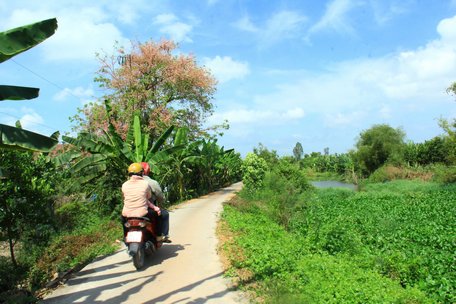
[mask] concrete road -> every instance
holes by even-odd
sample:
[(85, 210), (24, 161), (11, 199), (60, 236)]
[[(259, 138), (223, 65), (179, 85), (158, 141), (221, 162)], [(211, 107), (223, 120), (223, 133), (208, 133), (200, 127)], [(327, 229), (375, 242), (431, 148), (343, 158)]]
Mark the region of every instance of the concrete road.
[(124, 247), (117, 253), (100, 259), (88, 265), (54, 292), (46, 296), (42, 303), (220, 303), (247, 303), (240, 293), (229, 289), (229, 280), (223, 277), (222, 265), (216, 252), (217, 240), (215, 232), (218, 216), (222, 209), (222, 203), (229, 200), (235, 193), (241, 189), (241, 182), (203, 197), (183, 203), (170, 212), (170, 233), (173, 243), (164, 245), (152, 256), (147, 257), (145, 266), (141, 271), (136, 270)]

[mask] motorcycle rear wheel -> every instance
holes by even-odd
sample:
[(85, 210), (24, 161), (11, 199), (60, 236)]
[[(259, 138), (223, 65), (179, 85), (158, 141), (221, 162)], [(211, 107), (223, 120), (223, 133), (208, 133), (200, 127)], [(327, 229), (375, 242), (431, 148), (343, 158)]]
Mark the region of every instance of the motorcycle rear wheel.
[(144, 266), (145, 257), (144, 246), (139, 246), (141, 247), (137, 249), (139, 250), (134, 254), (132, 258), (134, 266), (138, 270)]

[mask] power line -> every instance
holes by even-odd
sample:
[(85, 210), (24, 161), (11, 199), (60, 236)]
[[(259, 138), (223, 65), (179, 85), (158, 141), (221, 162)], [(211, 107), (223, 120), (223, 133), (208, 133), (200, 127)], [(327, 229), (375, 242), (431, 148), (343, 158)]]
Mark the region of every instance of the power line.
[(63, 90), (75, 98), (80, 102), (82, 102), (81, 98), (73, 94), (69, 89), (61, 87), (61, 86), (49, 80), (43, 76), (35, 72), (29, 68), (14, 60), (15, 59), (9, 59), (21, 67), (26, 70), (45, 81), (54, 86), (60, 90)]
[(42, 76), (25, 66), (21, 64), (13, 59), (9, 59), (26, 70), (30, 72), (36, 76), (40, 78), (54, 86), (62, 90), (65, 90), (65, 88), (63, 88), (55, 83), (49, 80)]
[[(51, 132), (56, 132), (54, 131), (59, 129), (57, 128), (40, 123), (33, 121), (28, 121), (28, 123), (41, 126), (46, 128), (47, 129), (54, 130)], [(4, 112), (0, 111), (0, 114), (3, 114), (12, 117), (17, 120), (21, 121), (21, 118), (18, 117), (9, 113)]]

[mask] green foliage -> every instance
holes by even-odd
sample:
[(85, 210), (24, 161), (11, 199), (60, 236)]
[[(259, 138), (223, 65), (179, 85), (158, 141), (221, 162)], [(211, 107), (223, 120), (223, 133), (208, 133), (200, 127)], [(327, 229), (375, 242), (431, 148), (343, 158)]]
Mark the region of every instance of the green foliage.
[[(21, 238), (28, 236), (36, 242), (46, 241), (47, 237), (46, 232), (50, 229), (38, 229), (41, 227), (52, 227), (52, 220), (51, 197), (54, 192), (53, 182), (57, 182), (57, 179), (52, 180), (53, 175), (51, 169), (50, 164), (46, 163), (44, 157), (41, 155), (34, 156), (31, 152), (23, 152), (8, 150), (0, 150), (0, 157), (2, 160), (2, 170), (6, 178), (0, 180), (0, 227), (5, 233), (12, 246)], [(14, 255), (11, 258), (15, 265)]]
[(277, 163), (279, 159), (279, 157), (276, 150), (267, 150), (269, 149), (262, 144), (260, 143), (259, 142), (258, 147), (253, 148), (253, 153), (260, 157), (261, 158), (265, 161), (269, 168), (273, 168)]
[(406, 147), (404, 151), (404, 159), (407, 164), (415, 166), (418, 165), (425, 165), (441, 163), (444, 164), (451, 164), (451, 154), (452, 156), (451, 148), (451, 144), (448, 138), (439, 136), (431, 139), (432, 140), (427, 140), (423, 143), (415, 143), (411, 142), (407, 143)]
[(382, 165), (388, 162), (395, 164), (402, 161), (403, 150), (405, 145), (404, 142), (405, 133), (400, 129), (395, 129), (390, 126), (385, 124), (371, 126), (373, 127), (360, 133), (360, 137), (356, 145), (357, 150), (355, 154), (356, 161), (360, 166), (363, 173), (369, 174), (373, 172)]
[(448, 154), (446, 158), (448, 159), (451, 164), (456, 164), (456, 119), (453, 119), (453, 121), (449, 121), (442, 118), (439, 122), (440, 127), (444, 130), (446, 134)]
[[(148, 135), (142, 135), (139, 123), (139, 118), (135, 116), (134, 123), (132, 123), (127, 138), (123, 140), (110, 121), (108, 116), (109, 126), (108, 131), (101, 136), (97, 136), (87, 133), (79, 133), (77, 138), (63, 136), (64, 140), (74, 146), (52, 159), (56, 164), (65, 167), (71, 164), (72, 177), (76, 186), (84, 185), (88, 196), (92, 197), (102, 204), (101, 208), (105, 209), (108, 213), (112, 212), (121, 202), (119, 187), (126, 180), (126, 170), (131, 163), (143, 161), (150, 163), (152, 172), (160, 172), (156, 164), (166, 161), (170, 154), (182, 149), (182, 146), (165, 147), (166, 142), (171, 135), (174, 128), (170, 127), (158, 138), (154, 141), (150, 141)], [(105, 101), (107, 112), (111, 116), (109, 101)]]
[(84, 220), (72, 230), (55, 236), (51, 243), (44, 248), (40, 248), (40, 253), (31, 258), (27, 252), (21, 253), (21, 258), (29, 263), (31, 267), (28, 277), (29, 286), (33, 290), (40, 288), (51, 279), (54, 274), (58, 272), (65, 272), (74, 268), (79, 268), (99, 256), (109, 254), (115, 252), (119, 248), (115, 241), (122, 233), (121, 226), (118, 221), (111, 221), (105, 218), (84, 214), (80, 214), (81, 217), (89, 216), (91, 220)]
[(0, 302), (1, 300), (1, 294), (9, 290), (14, 290), (19, 282), (25, 278), (25, 270), (21, 267), (15, 267), (9, 258), (4, 256), (0, 256)]
[(322, 250), (331, 254), (342, 254), (357, 255), (359, 259), (377, 269), (386, 276), (400, 281), (402, 286), (414, 286), (424, 291), (430, 296), (439, 301), (450, 303), (456, 281), (452, 258), (456, 249), (454, 239), (456, 231), (450, 223), (456, 221), (454, 212), (456, 199), (454, 187), (418, 182), (397, 181), (386, 184), (367, 185), (364, 193), (344, 192), (336, 194), (342, 190), (319, 191), (318, 197), (310, 202), (304, 214), (298, 215), (292, 226), (311, 241), (316, 251)]
[(317, 152), (313, 152), (310, 154), (306, 154), (300, 163), (302, 168), (311, 169), (319, 173), (334, 173), (339, 176), (350, 177), (350, 176), (354, 169), (354, 163), (352, 155), (346, 153), (340, 154), (333, 154), (323, 155)]
[(433, 179), (434, 171), (435, 166), (431, 166), (423, 167), (419, 166), (415, 167), (409, 167), (405, 166), (399, 167), (391, 165), (384, 165), (371, 174), (367, 180), (371, 183), (384, 182), (403, 179), (406, 180), (418, 180), (429, 181)]
[(294, 148), (293, 149), (293, 154), (294, 158), (298, 161), (302, 158), (303, 154), (303, 148), (301, 144), (302, 143), (297, 142)]
[(444, 166), (440, 165), (439, 167), (438, 165), (433, 167), (434, 177), (433, 175), (433, 180), (439, 182), (447, 184), (454, 183), (452, 184), (456, 183), (456, 166)]
[[(414, 288), (403, 289), (397, 282), (385, 277), (374, 271), (361, 267), (347, 258), (340, 258), (322, 253), (311, 253), (309, 244), (307, 239), (301, 235), (287, 233), (283, 228), (272, 221), (257, 208), (239, 209), (229, 205), (225, 205), (223, 219), (228, 222), (236, 237), (230, 246), (234, 246), (229, 257), (235, 270), (244, 269), (244, 279), (239, 283), (246, 284), (245, 288), (249, 288), (249, 282), (255, 282), (256, 291), (260, 297), (264, 298), (266, 303), (431, 303), (418, 289)], [(245, 278), (245, 269), (251, 274)]]
[(48, 38), (54, 34), (57, 27), (57, 20), (53, 18), (9, 30), (5, 32), (0, 32), (0, 62), (3, 62), (35, 46)]
[(167, 196), (169, 200), (174, 202), (205, 194), (209, 192), (237, 181), (241, 180), (241, 167), (242, 161), (239, 153), (235, 153), (234, 150), (226, 150), (218, 145), (216, 140), (205, 140), (203, 139), (190, 142), (187, 136), (188, 129), (182, 128), (177, 131), (174, 138), (174, 145), (182, 145), (184, 148), (174, 153), (164, 162), (160, 164), (160, 171), (156, 177), (167, 191)]
[[(253, 280), (271, 303), (283, 302), (338, 303), (450, 303), (455, 302), (456, 270), (454, 262), (456, 228), (452, 223), (456, 222), (456, 189), (454, 185), (445, 185), (427, 182), (399, 180), (380, 184), (365, 184), (361, 193), (346, 189), (321, 189), (312, 191), (293, 182), (294, 171), (287, 167), (292, 163), (281, 159), (274, 170), (266, 174), (262, 186), (254, 191), (244, 191), (240, 193), (242, 200), (225, 207), (224, 217), (236, 236), (231, 252), (234, 268), (247, 270), (251, 273), (245, 283)], [(278, 256), (270, 250), (279, 250), (283, 256)]]
[(264, 177), (265, 177), (268, 166), (265, 160), (256, 154), (252, 153), (248, 153), (244, 161), (242, 166), (243, 176), (243, 180), (244, 186), (247, 191), (253, 191), (260, 188), (262, 186)]

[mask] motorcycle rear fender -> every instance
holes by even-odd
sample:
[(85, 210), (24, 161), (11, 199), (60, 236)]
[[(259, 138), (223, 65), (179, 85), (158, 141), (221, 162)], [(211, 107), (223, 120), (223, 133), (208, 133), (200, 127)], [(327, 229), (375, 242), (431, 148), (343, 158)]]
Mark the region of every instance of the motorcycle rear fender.
[(140, 246), (142, 246), (142, 243), (130, 243), (128, 248), (128, 252), (130, 256), (134, 256), (139, 250)]

